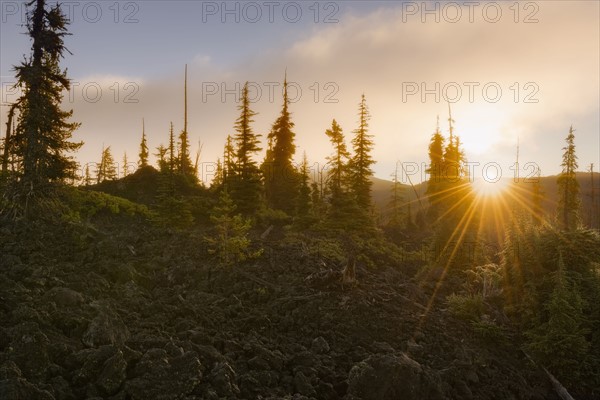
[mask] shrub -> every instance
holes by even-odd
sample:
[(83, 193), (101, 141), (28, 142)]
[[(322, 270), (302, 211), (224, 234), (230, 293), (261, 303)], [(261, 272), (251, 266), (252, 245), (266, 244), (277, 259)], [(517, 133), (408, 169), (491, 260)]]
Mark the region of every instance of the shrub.
[(450, 294), (446, 300), (451, 314), (466, 321), (476, 321), (480, 319), (484, 312), (484, 306), (482, 294)]

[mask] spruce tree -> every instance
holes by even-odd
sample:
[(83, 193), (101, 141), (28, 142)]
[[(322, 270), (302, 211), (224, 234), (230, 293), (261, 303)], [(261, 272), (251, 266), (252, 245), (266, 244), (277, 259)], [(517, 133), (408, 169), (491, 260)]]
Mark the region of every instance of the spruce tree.
[(439, 116), (436, 130), (430, 139), (429, 150), (429, 166), (426, 172), (429, 174), (426, 193), (428, 197), (430, 205), (428, 215), (431, 222), (434, 222), (439, 216), (439, 205), (441, 193), (443, 185), (444, 151), (444, 144), (445, 140), (439, 129)]
[(284, 80), (283, 91), (283, 107), (280, 115), (273, 125), (270, 133), (268, 137), (270, 145), (268, 154), (265, 160), (267, 174), (265, 174), (265, 189), (268, 195), (269, 204), (272, 208), (282, 210), (291, 215), (294, 210), (294, 200), (298, 194), (298, 185), (299, 181), (296, 170), (293, 165), (292, 160), (295, 153), (295, 145), (294, 143), (295, 133), (293, 132), (294, 124), (291, 120), (291, 116), (288, 108), (289, 106), (287, 75)]
[(366, 102), (365, 96), (363, 93), (359, 107), (359, 126), (354, 132), (355, 135), (352, 142), (354, 153), (349, 163), (349, 174), (350, 186), (358, 206), (362, 212), (367, 213), (371, 210), (371, 194), (372, 178), (373, 172), (371, 167), (374, 163), (371, 153), (374, 144), (371, 135), (368, 130), (370, 115)]
[(123, 168), (122, 166), (123, 172), (123, 177), (126, 177), (128, 174), (128, 161), (127, 154), (128, 153), (124, 152), (123, 159)]
[(348, 178), (347, 166), (350, 155), (347, 149), (342, 129), (334, 118), (331, 128), (326, 130), (325, 133), (329, 138), (335, 152), (327, 158), (329, 170), (328, 179), (328, 188), (333, 198), (338, 197), (346, 185)]
[(537, 225), (544, 220), (544, 212), (542, 204), (544, 198), (544, 194), (541, 185), (541, 172), (539, 168), (538, 169), (535, 179), (533, 182), (532, 191), (532, 206), (531, 211), (533, 224)]
[(296, 210), (295, 214), (302, 223), (306, 223), (310, 213), (311, 205), (310, 203), (311, 199), (311, 195), (310, 182), (308, 161), (305, 151), (303, 155), (303, 160), (300, 169), (300, 185), (299, 192), (296, 203)]
[(147, 166), (148, 166), (148, 162), (149, 150), (147, 145), (147, 141), (145, 133), (145, 124), (143, 119), (142, 140), (141, 138), (139, 157), (139, 168), (143, 168)]
[(236, 134), (234, 138), (236, 147), (236, 158), (233, 171), (227, 171), (234, 176), (231, 183), (232, 188), (231, 195), (235, 203), (237, 208), (242, 214), (247, 215), (254, 213), (259, 209), (261, 196), (261, 180), (260, 171), (254, 158), (254, 155), (261, 150), (259, 139), (260, 135), (255, 134), (252, 128), (253, 118), (256, 114), (250, 107), (248, 83), (246, 83), (242, 91), (242, 100), (239, 107), (240, 115), (235, 124)]
[(226, 186), (235, 173), (236, 159), (234, 145), (232, 136), (228, 134), (224, 148), (223, 161), (223, 182), (224, 186)]
[(547, 319), (538, 321), (538, 325), (526, 332), (528, 339), (527, 347), (537, 359), (563, 382), (573, 385), (578, 383), (583, 369), (583, 365), (590, 348), (590, 344), (585, 337), (590, 332), (585, 326), (584, 307), (585, 305), (578, 288), (571, 279), (565, 268), (562, 255), (559, 255), (559, 266), (553, 277), (554, 283), (554, 288), (548, 301), (544, 306)]
[(175, 146), (174, 129), (172, 121), (170, 124), (169, 138), (169, 142), (167, 158), (166, 162), (168, 166), (167, 168), (169, 173), (173, 174), (177, 167), (178, 161), (175, 152)]
[(389, 221), (388, 225), (392, 227), (397, 227), (401, 225), (401, 217), (404, 200), (403, 190), (400, 183), (399, 178), (399, 173), (398, 169), (399, 165), (399, 162), (397, 162), (395, 171), (392, 175), (392, 181), (390, 197), (389, 206)]
[(18, 119), (15, 132), (11, 137), (9, 148), (17, 162), (17, 180), (26, 191), (28, 196), (38, 191), (51, 182), (63, 182), (76, 177), (76, 162), (66, 154), (80, 148), (83, 143), (70, 141), (73, 133), (81, 124), (67, 121), (72, 115), (72, 111), (64, 111), (60, 108), (64, 90), (70, 90), (70, 84), (65, 71), (61, 70), (59, 62), (66, 50), (63, 39), (67, 34), (68, 20), (58, 4), (46, 10), (46, 0), (33, 0), (26, 5), (34, 8), (27, 13), (27, 30), (32, 42), (31, 56), (15, 68), (17, 82), (15, 86), (21, 88), (23, 94), (17, 101)]
[(214, 177), (213, 178), (210, 186), (211, 190), (216, 191), (222, 188), (224, 184), (224, 172), (223, 163), (222, 163), (220, 158), (218, 158)]
[(571, 125), (566, 141), (567, 145), (564, 147), (563, 160), (561, 164), (562, 172), (557, 179), (559, 194), (559, 204), (558, 206), (559, 218), (562, 229), (569, 231), (575, 230), (578, 226), (580, 222), (580, 209), (579, 184), (576, 178), (576, 169), (578, 168), (577, 157), (575, 151), (574, 139), (575, 139), (573, 127)]
[(157, 157), (157, 161), (160, 173), (161, 172), (167, 172), (169, 171), (168, 152), (168, 148), (161, 144), (156, 149), (155, 157), (156, 156)]
[(106, 180), (113, 180), (117, 179), (117, 171), (110, 147), (110, 146), (102, 149), (101, 160), (99, 164), (96, 172), (97, 178), (97, 183), (100, 183)]
[(251, 221), (246, 219), (236, 212), (236, 207), (227, 190), (221, 191), (218, 204), (214, 208), (211, 213), (210, 219), (214, 226), (214, 231), (212, 235), (204, 237), (209, 246), (208, 253), (216, 255), (218, 264), (222, 267), (230, 267), (249, 258), (255, 257), (260, 255), (261, 251), (251, 251), (250, 247), (251, 243), (248, 237), (248, 233), (251, 227)]
[(177, 169), (180, 174), (192, 178), (195, 183), (197, 177), (194, 174), (194, 168), (191, 160), (188, 127), (187, 98), (187, 63), (185, 67), (184, 92), (184, 127), (179, 136), (178, 151), (178, 158)]
[(85, 172), (84, 175), (84, 179), (83, 184), (86, 186), (88, 186), (92, 184), (92, 179), (89, 167), (89, 164), (86, 164)]

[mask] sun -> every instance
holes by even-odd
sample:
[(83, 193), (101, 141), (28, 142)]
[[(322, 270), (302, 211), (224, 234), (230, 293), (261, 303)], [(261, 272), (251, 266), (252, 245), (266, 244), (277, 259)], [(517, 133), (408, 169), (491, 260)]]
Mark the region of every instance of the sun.
[(473, 189), (477, 195), (484, 197), (496, 197), (502, 194), (506, 190), (508, 186), (509, 180), (505, 179), (492, 180), (480, 178), (481, 179), (475, 179), (473, 183)]

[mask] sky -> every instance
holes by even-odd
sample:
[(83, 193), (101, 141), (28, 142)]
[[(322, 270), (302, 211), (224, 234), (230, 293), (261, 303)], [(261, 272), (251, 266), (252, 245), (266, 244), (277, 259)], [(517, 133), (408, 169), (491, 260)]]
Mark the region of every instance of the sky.
[[(600, 170), (600, 1), (399, 2), (355, 1), (242, 2), (168, 1), (62, 1), (64, 11), (72, 21), (65, 43), (70, 52), (61, 63), (73, 83), (71, 92), (65, 94), (63, 108), (74, 110), (73, 120), (82, 123), (74, 138), (86, 142), (76, 156), (82, 164), (99, 160), (102, 146), (110, 146), (117, 161), (127, 152), (129, 161), (136, 162), (143, 120), (151, 149), (167, 142), (170, 121), (178, 133), (183, 127), (183, 69), (188, 65), (189, 130), (194, 153), (201, 142), (202, 179), (208, 182), (228, 134), (233, 134), (241, 86), (248, 80), (254, 100), (255, 132), (263, 135), (263, 143), (282, 106), (282, 83), (287, 70), (297, 147), (297, 160), (305, 151), (311, 164), (322, 165), (332, 149), (324, 132), (335, 118), (341, 125), (349, 143), (357, 124), (358, 104), (363, 93), (371, 112), (370, 132), (374, 137), (375, 176), (388, 180), (398, 164), (403, 183), (426, 180), (427, 145), (439, 119), (440, 130), (447, 136), (450, 107), (456, 133), (460, 136), (474, 178), (514, 177), (517, 143), (519, 147), (519, 176), (529, 176), (539, 167), (543, 176), (559, 174), (565, 136), (573, 124), (580, 170), (586, 170), (592, 162)], [(29, 54), (31, 43), (25, 34), (23, 2), (1, 0), (0, 63), (2, 105), (13, 102), (19, 94), (11, 87), (15, 80), (13, 67)], [(0, 114), (4, 136), (7, 107), (2, 106)]]

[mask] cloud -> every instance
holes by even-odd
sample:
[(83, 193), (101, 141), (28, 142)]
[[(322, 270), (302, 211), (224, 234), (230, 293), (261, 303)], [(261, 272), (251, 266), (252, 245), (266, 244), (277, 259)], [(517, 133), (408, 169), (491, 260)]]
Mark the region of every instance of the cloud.
[[(515, 23), (508, 3), (502, 3), (503, 17), (498, 23), (489, 23), (476, 11), (473, 24), (466, 20), (467, 10), (463, 9), (463, 19), (459, 22), (421, 23), (419, 14), (407, 17), (400, 5), (388, 3), (365, 16), (351, 8), (339, 18), (340, 22), (303, 32), (283, 48), (269, 47), (236, 65), (217, 65), (211, 56), (198, 52), (189, 65), (190, 129), (193, 139), (204, 141), (203, 160), (213, 161), (220, 156), (226, 135), (231, 134), (238, 111), (235, 92), (247, 79), (262, 96), (253, 106), (258, 113), (254, 129), (265, 136), (278, 115), (281, 104), (281, 83), (286, 66), (289, 79), (301, 95), (292, 106), (300, 155), (305, 148), (311, 161), (322, 161), (331, 150), (324, 132), (335, 117), (349, 139), (356, 124), (356, 112), (361, 93), (365, 93), (372, 113), (371, 130), (375, 137), (376, 174), (385, 179), (391, 173), (396, 160), (425, 162), (428, 142), (439, 114), (443, 131), (447, 131), (448, 106), (443, 99), (435, 100), (445, 87), (451, 98), (458, 86), (463, 95), (452, 107), (456, 126), (471, 160), (494, 160), (508, 164), (514, 160), (514, 147), (519, 136), (526, 157), (540, 162), (548, 173), (557, 173), (562, 142), (570, 123), (585, 127), (578, 137), (580, 160), (593, 159), (598, 148), (599, 66), (598, 2), (538, 2), (537, 24)], [(84, 123), (80, 137), (87, 142), (81, 158), (96, 156), (103, 142), (112, 143), (114, 149), (136, 154), (143, 117), (152, 147), (165, 142), (170, 120), (179, 131), (183, 124), (183, 65), (173, 65), (173, 74), (145, 81), (122, 77), (88, 77), (107, 89), (115, 83), (138, 82), (137, 103), (109, 102), (89, 103), (75, 101), (75, 119)], [(411, 82), (417, 85), (418, 93), (407, 96), (406, 91)], [(502, 92), (498, 102), (490, 101), (498, 87)], [(422, 98), (423, 88), (433, 92)], [(521, 20), (527, 10), (521, 10)]]

